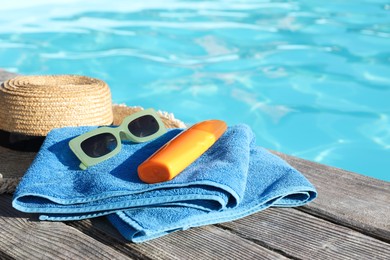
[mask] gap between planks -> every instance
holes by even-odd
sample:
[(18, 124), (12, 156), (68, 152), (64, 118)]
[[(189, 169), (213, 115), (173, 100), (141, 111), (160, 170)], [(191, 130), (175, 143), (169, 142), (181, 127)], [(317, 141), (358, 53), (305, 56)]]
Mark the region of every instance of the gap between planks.
[[(290, 259), (311, 259), (316, 258), (327, 259), (364, 258), (386, 259), (390, 254), (390, 244), (365, 235), (351, 229), (305, 213), (295, 209), (287, 208), (271, 208), (235, 221), (183, 231), (176, 232), (165, 237), (137, 245), (127, 243), (109, 224), (98, 220), (91, 220), (80, 222), (73, 222), (72, 225), (95, 237), (101, 237), (101, 233), (105, 233), (109, 236), (118, 240), (122, 247), (131, 247), (140, 252), (159, 252), (148, 256), (153, 258), (157, 255), (162, 254), (160, 247), (169, 248), (170, 243), (175, 243), (177, 247), (170, 251), (174, 251), (184, 243), (193, 244), (194, 236), (202, 238), (206, 241), (206, 246), (211, 245), (215, 246), (209, 236), (221, 241), (225, 237), (239, 237), (248, 243), (254, 243)], [(177, 255), (168, 255), (161, 259), (183, 258), (182, 253), (192, 252), (191, 256), (195, 256), (196, 252), (188, 248), (183, 252)], [(219, 233), (223, 236), (210, 236), (211, 233)], [(218, 252), (222, 252), (221, 247), (217, 245)], [(215, 228), (220, 228), (223, 232), (219, 231)], [(106, 243), (113, 243), (110, 239)]]
[(232, 222), (223, 223), (218, 225), (240, 236), (282, 253), (284, 255), (290, 255), (300, 259), (343, 259), (347, 258), (358, 259), (387, 259), (390, 255), (390, 244), (366, 235), (351, 229), (302, 212), (296, 209), (288, 208), (271, 208), (266, 210)]
[(22, 259), (31, 258), (84, 259), (219, 259), (266, 259), (289, 259), (279, 254), (217, 227), (213, 226), (206, 226), (175, 233), (140, 244), (127, 243), (119, 234), (104, 218), (100, 218), (71, 222), (59, 222), (37, 221), (37, 214), (27, 214), (14, 210), (11, 205), (12, 197), (8, 195), (0, 195), (0, 202), (0, 245), (0, 252), (7, 256)]
[[(110, 245), (124, 251), (130, 249), (138, 252), (140, 256), (146, 257), (149, 259), (243, 259), (291, 259), (280, 254), (239, 236), (231, 232), (212, 225), (194, 228), (184, 231), (175, 232), (160, 238), (155, 239), (139, 244), (135, 244), (127, 241), (106, 221), (101, 218), (97, 219), (91, 219), (69, 223), (69, 224), (78, 229), (108, 245)], [(106, 233), (106, 236), (101, 235)]]
[(317, 163), (309, 161), (277, 152), (271, 151), (289, 163), (311, 181), (318, 191), (318, 197), (312, 202), (299, 209), (310, 214), (351, 228), (358, 231), (386, 242), (390, 242), (390, 220), (389, 216), (390, 208), (390, 182), (383, 181), (351, 172)]
[(0, 196), (0, 255), (10, 258), (21, 259), (40, 259), (44, 258), (55, 259), (132, 259), (128, 256), (122, 255), (112, 248), (107, 246), (84, 234), (78, 230), (68, 226), (60, 222), (46, 222), (38, 221), (37, 215), (23, 213), (13, 209), (11, 203), (13, 197), (4, 194)]

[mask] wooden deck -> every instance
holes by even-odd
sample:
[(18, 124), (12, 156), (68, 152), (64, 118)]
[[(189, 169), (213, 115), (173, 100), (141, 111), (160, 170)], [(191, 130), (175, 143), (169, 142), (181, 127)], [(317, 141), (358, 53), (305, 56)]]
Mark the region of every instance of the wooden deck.
[(390, 259), (390, 183), (278, 153), (276, 153), (304, 174), (317, 188), (319, 195), (315, 201), (305, 206), (296, 208), (271, 208), (236, 221), (214, 225), (205, 226), (177, 232), (142, 244), (133, 244), (128, 242), (103, 218), (98, 218), (80, 221), (64, 222), (39, 222), (36, 215), (21, 213), (11, 207), (12, 195), (6, 194), (0, 195), (0, 259)]

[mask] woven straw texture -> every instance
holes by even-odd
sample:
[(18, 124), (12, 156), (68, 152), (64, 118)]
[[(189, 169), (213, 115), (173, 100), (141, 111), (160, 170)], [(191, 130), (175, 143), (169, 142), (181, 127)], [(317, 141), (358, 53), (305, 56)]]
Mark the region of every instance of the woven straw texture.
[[(32, 152), (22, 152), (16, 151), (6, 148), (0, 146), (0, 194), (5, 193), (13, 193), (21, 178), (35, 157), (36, 153)], [(123, 118), (127, 116), (143, 109), (144, 108), (138, 107), (130, 107), (123, 105), (113, 105), (112, 110), (114, 114), (114, 125), (118, 125), (122, 122)], [(175, 119), (173, 115), (169, 113), (158, 111), (158, 115), (159, 114), (166, 127), (171, 128), (180, 128), (185, 127), (185, 124), (179, 120)]]
[(18, 76), (4, 82), (0, 87), (0, 129), (5, 131), (23, 134), (33, 136), (45, 136), (51, 129), (67, 126), (92, 125), (110, 125), (113, 121), (113, 116), (110, 90), (105, 82), (97, 79), (84, 76), (72, 75), (46, 75), (42, 76)]

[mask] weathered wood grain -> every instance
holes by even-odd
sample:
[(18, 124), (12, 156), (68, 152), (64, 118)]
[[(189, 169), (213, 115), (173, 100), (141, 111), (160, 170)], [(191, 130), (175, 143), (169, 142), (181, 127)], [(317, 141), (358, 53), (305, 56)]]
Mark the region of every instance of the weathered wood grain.
[(290, 156), (280, 153), (274, 152), (300, 171), (314, 184), (318, 191), (319, 196), (315, 201), (299, 209), (309, 213), (352, 228), (390, 243), (390, 182), (383, 181), (343, 170)]
[(139, 244), (134, 244), (127, 241), (106, 221), (98, 219), (80, 221), (71, 223), (71, 225), (81, 230), (94, 238), (99, 239), (103, 243), (110, 245), (123, 253), (130, 249), (134, 255), (135, 254), (142, 258), (157, 259), (252, 259), (287, 259), (286, 257), (251, 241), (243, 238), (229, 231), (213, 226), (208, 226), (190, 229), (185, 231), (179, 231), (157, 239)]
[(13, 150), (0, 146), (0, 174), (2, 174), (3, 178), (21, 178), (25, 172), (31, 164), (37, 154), (34, 152), (22, 152)]
[(264, 244), (268, 247), (281, 252), (285, 255), (296, 257), (300, 259), (388, 259), (390, 256), (390, 244), (360, 233), (344, 226), (338, 225), (294, 209), (284, 208), (272, 208), (233, 222), (224, 223), (217, 225), (228, 229), (240, 236), (259, 243)]
[(0, 250), (2, 258), (29, 259), (125, 259), (132, 259), (122, 254), (110, 247), (61, 222), (43, 222), (37, 221), (36, 215), (30, 215), (21, 213), (13, 209), (11, 205), (11, 195), (0, 195)]
[(15, 260), (15, 258), (10, 256), (7, 254), (1, 251), (0, 252), (0, 259), (3, 260)]

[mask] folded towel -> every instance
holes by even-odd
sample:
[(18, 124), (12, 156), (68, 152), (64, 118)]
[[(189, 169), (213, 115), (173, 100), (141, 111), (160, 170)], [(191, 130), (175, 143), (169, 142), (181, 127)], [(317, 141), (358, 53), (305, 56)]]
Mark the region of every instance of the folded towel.
[(108, 214), (117, 210), (159, 204), (188, 206), (208, 210), (217, 210), (236, 206), (241, 200), (245, 190), (250, 144), (253, 139), (253, 133), (245, 126), (238, 126), (228, 130), (227, 134), (222, 136), (215, 145), (215, 148), (202, 156), (172, 181), (152, 185), (141, 182), (137, 174), (136, 168), (160, 147), (183, 130), (170, 130), (167, 134), (147, 143), (136, 144), (129, 142), (123, 143), (122, 151), (117, 155), (84, 171), (78, 168), (79, 161), (68, 146), (68, 140), (94, 128), (89, 127), (56, 129), (50, 132), (36, 158), (20, 183), (15, 193), (13, 205), (16, 209), (27, 212), (49, 213), (41, 216), (41, 219), (58, 220), (73, 220)]
[(108, 218), (124, 237), (136, 243), (142, 242), (165, 235), (174, 231), (183, 230), (193, 227), (231, 221), (238, 219), (272, 206), (285, 207), (300, 206), (314, 199), (317, 195), (315, 189), (306, 179), (306, 178), (278, 157), (259, 147), (253, 147), (250, 152), (250, 157), (246, 189), (242, 200), (238, 206), (219, 211), (206, 212), (200, 209), (185, 207), (161, 207), (157, 206), (131, 210), (121, 211), (109, 215)]
[(128, 142), (123, 143), (122, 151), (117, 155), (84, 171), (78, 168), (79, 161), (69, 148), (68, 143), (70, 139), (94, 128), (92, 127), (66, 128), (52, 130), (48, 135), (36, 158), (18, 186), (14, 196), (13, 205), (16, 209), (26, 212), (41, 213), (40, 219), (57, 221), (74, 220), (107, 215), (115, 227), (127, 238), (135, 242), (142, 242), (176, 230), (237, 219), (270, 206), (297, 206), (305, 204), (316, 197), (315, 188), (298, 172), (278, 157), (261, 148), (255, 146), (254, 136), (250, 128), (244, 125), (229, 127), (223, 136), (205, 153), (174, 179), (167, 182), (155, 184), (144, 184), (138, 177), (136, 168), (146, 159), (164, 144), (182, 131), (179, 129), (171, 130), (166, 134), (148, 143), (136, 144)]

